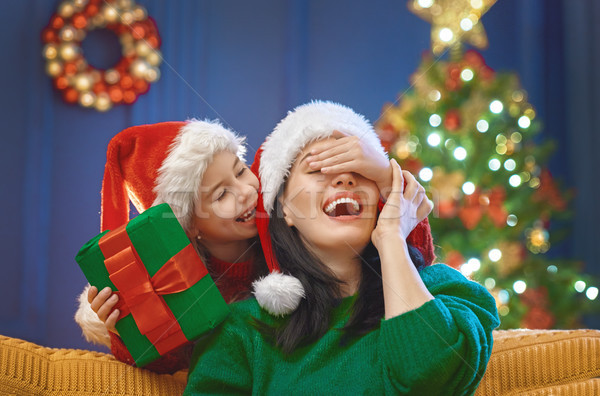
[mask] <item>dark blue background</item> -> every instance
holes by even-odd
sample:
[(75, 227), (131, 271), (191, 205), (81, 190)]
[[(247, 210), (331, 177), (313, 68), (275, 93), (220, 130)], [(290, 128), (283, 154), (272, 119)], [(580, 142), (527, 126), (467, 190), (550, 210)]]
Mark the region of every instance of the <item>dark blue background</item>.
[[(226, 125), (248, 136), (252, 155), (267, 134), (288, 110), (313, 98), (340, 101), (376, 121), (383, 104), (394, 100), (407, 87), (410, 74), (416, 69), (423, 51), (429, 48), (430, 25), (407, 11), (405, 0), (257, 0), (253, 1), (213, 0), (139, 0), (156, 21), (163, 41), (162, 77), (132, 106), (121, 106), (104, 113), (66, 104), (52, 87), (50, 78), (45, 74), (40, 33), (59, 4), (56, 0), (0, 1), (0, 51), (0, 111), (2, 124), (0, 212), (1, 216), (0, 334), (18, 337), (54, 347), (88, 347), (72, 317), (76, 307), (75, 299), (86, 282), (73, 257), (81, 246), (99, 231), (100, 190), (107, 143), (114, 134), (131, 125), (189, 118), (220, 118)], [(578, 190), (572, 236), (559, 248), (561, 253), (587, 261), (587, 271), (600, 273), (596, 225), (600, 219), (597, 167), (594, 160), (598, 146), (599, 83), (596, 71), (600, 62), (598, 45), (600, 5), (592, 0), (501, 0), (482, 18), (491, 46), (482, 53), (492, 69), (516, 71), (546, 127), (542, 136), (558, 140), (558, 149), (551, 164), (553, 172)], [(97, 34), (85, 41), (86, 56), (101, 65), (120, 55), (110, 35)], [(588, 325), (599, 327), (591, 318)]]

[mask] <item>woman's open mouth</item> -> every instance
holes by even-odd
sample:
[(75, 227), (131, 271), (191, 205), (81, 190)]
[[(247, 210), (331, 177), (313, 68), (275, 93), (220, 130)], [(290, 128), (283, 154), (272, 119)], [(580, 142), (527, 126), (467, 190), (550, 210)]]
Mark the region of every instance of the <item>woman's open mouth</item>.
[(356, 194), (349, 192), (344, 192), (336, 194), (328, 199), (323, 207), (323, 211), (330, 217), (339, 217), (358, 216), (364, 211), (359, 198)]

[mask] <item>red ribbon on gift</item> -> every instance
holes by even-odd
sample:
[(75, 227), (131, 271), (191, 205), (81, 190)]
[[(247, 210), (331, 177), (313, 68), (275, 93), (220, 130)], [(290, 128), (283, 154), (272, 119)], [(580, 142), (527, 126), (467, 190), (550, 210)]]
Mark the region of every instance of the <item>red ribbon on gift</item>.
[(188, 342), (179, 324), (161, 295), (177, 293), (188, 289), (209, 273), (190, 243), (165, 263), (154, 276), (150, 277), (127, 233), (126, 224), (104, 235), (99, 242), (99, 246), (105, 258), (105, 265), (108, 271), (110, 279), (118, 290), (119, 296), (119, 302), (116, 308), (121, 311), (119, 319), (131, 313), (141, 333), (147, 337), (161, 355), (175, 348)]
[(481, 219), (485, 212), (497, 228), (505, 224), (508, 214), (503, 205), (505, 193), (501, 186), (493, 189), (488, 193), (484, 194), (477, 190), (472, 194), (465, 197), (465, 206), (459, 210), (459, 217), (467, 229), (471, 230), (474, 229)]

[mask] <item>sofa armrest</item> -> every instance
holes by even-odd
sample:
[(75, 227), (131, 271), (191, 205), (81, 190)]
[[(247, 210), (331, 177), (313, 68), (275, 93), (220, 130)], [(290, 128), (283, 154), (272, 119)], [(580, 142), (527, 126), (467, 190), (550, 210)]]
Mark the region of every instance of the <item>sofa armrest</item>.
[[(65, 396), (74, 395), (138, 395), (142, 394), (181, 395), (185, 387), (186, 373), (180, 372), (173, 375), (160, 375), (144, 369), (133, 367), (118, 361), (108, 354), (83, 350), (47, 348), (25, 341), (0, 335), (0, 394), (40, 394)], [(476, 392), (476, 396), (507, 394), (600, 394), (600, 330), (502, 330), (494, 332), (494, 344), (487, 370)]]
[(43, 347), (23, 340), (0, 335), (0, 394), (38, 394), (68, 396), (75, 395), (181, 395), (185, 387), (186, 373), (177, 373), (173, 375), (160, 375), (144, 369), (131, 366), (116, 360), (111, 355), (91, 351), (72, 349), (59, 349)]
[(475, 395), (486, 395), (530, 393), (541, 394), (577, 394), (577, 389), (585, 389), (592, 392), (587, 394), (600, 394), (600, 330), (494, 330), (494, 344), (487, 370)]

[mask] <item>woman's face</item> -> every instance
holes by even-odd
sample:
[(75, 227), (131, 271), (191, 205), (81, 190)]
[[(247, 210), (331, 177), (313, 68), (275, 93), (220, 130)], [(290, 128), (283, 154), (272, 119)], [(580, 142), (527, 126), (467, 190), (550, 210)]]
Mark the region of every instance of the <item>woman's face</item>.
[(259, 182), (257, 178), (236, 155), (228, 151), (221, 151), (213, 156), (213, 160), (205, 172), (198, 193), (198, 198), (195, 202), (193, 226), (195, 231), (205, 243), (225, 243), (249, 239), (257, 235), (255, 219), (255, 211), (257, 203)]
[(371, 234), (376, 224), (377, 206), (379, 199), (379, 191), (375, 183), (355, 173), (325, 174), (311, 169), (306, 161), (309, 152), (330, 138), (311, 143), (305, 147), (297, 157), (291, 169), (283, 194), (283, 208), (285, 220), (289, 226), (296, 227), (304, 242), (313, 249), (327, 251), (352, 248), (358, 255), (370, 241)]

